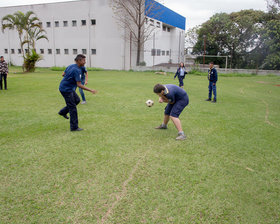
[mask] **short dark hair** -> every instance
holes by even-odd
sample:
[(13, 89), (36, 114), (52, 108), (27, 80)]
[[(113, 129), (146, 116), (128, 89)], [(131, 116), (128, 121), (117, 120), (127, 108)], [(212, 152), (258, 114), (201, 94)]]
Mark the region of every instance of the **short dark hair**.
[(210, 62), (209, 64), (213, 64), (214, 66), (214, 62)]
[(74, 60), (77, 61), (81, 60), (82, 59), (83, 59), (87, 57), (81, 54), (78, 54)]
[(166, 90), (165, 89), (164, 85), (160, 84), (156, 84), (154, 87), (154, 93), (161, 93), (162, 90)]
[(0, 56), (0, 58), (4, 58), (4, 56)]

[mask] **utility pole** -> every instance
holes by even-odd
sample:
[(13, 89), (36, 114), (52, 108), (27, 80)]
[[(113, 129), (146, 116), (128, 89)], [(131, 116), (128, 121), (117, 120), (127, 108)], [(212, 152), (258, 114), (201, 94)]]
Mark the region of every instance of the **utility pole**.
[(203, 35), (204, 41), (204, 49), (203, 62), (203, 67), (205, 67), (205, 61), (206, 47), (206, 35)]

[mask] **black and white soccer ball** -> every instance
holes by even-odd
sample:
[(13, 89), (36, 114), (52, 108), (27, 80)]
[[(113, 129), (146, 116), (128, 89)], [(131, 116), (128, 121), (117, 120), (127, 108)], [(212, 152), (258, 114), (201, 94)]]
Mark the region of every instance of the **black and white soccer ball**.
[(154, 103), (153, 101), (149, 99), (149, 100), (146, 101), (146, 105), (149, 107), (151, 107), (155, 104)]

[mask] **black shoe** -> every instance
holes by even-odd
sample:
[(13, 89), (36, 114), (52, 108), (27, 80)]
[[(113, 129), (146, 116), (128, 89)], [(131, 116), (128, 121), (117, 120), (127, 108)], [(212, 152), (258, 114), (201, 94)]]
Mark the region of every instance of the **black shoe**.
[(216, 103), (217, 101), (218, 100), (213, 100), (212, 103)]
[(209, 98), (204, 101), (211, 101), (211, 99)]
[(65, 115), (58, 113), (58, 114), (66, 119), (68, 119), (70, 118), (66, 115)]
[(71, 130), (72, 131), (83, 131), (83, 129), (82, 128), (79, 128)]

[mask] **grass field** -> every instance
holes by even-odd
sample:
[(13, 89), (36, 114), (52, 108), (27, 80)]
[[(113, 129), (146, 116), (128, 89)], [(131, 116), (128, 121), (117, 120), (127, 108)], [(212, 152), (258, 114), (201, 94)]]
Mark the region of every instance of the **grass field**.
[(180, 117), (188, 140), (181, 142), (174, 141), (177, 131), (171, 122), (168, 130), (154, 130), (162, 121), (164, 105), (156, 103), (152, 108), (145, 107), (145, 101), (149, 99), (158, 100), (152, 89), (155, 83), (178, 83), (171, 75), (164, 76), (146, 72), (101, 71), (89, 72), (89, 86), (100, 91), (97, 95), (86, 94), (88, 104), (78, 106), (79, 124), (85, 131), (73, 134), (69, 130), (69, 122), (56, 114), (64, 105), (64, 101), (57, 88), (61, 79), (61, 72), (42, 69), (33, 74), (10, 74), (8, 78), (8, 91), (0, 91), (0, 223), (40, 223), (159, 223), (248, 223), (257, 224), (280, 223), (280, 86), (280, 77), (220, 77), (218, 84), (218, 104), (203, 101), (207, 98), (207, 77), (190, 75), (184, 82), (191, 102)]

